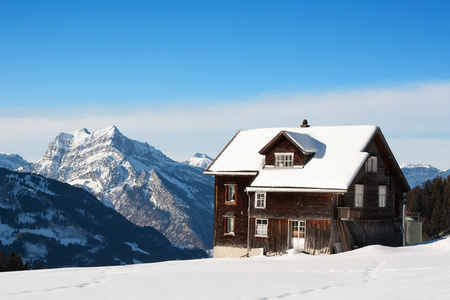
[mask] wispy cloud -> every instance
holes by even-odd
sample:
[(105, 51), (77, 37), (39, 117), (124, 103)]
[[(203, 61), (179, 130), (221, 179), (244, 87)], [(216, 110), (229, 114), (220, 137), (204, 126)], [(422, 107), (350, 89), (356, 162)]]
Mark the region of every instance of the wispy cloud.
[[(212, 156), (217, 155), (237, 130), (262, 127), (298, 126), (306, 117), (312, 126), (327, 125), (350, 125), (371, 124), (380, 126), (388, 141), (392, 144), (394, 152), (399, 162), (430, 162), (439, 168), (450, 168), (450, 161), (442, 146), (449, 150), (450, 132), (450, 82), (412, 84), (396, 87), (372, 88), (298, 94), (270, 93), (250, 99), (214, 102), (208, 104), (182, 105), (169, 104), (158, 107), (149, 106), (131, 107), (99, 107), (43, 108), (26, 111), (17, 109), (0, 110), (0, 151), (17, 153), (32, 161), (36, 160), (42, 156), (49, 142), (60, 132), (69, 132), (85, 127), (92, 132), (114, 124), (126, 135), (133, 139), (145, 141), (166, 153), (170, 157), (179, 160), (186, 159), (196, 152), (205, 152)], [(418, 152), (417, 142), (421, 143), (420, 147), (429, 149), (425, 152)]]

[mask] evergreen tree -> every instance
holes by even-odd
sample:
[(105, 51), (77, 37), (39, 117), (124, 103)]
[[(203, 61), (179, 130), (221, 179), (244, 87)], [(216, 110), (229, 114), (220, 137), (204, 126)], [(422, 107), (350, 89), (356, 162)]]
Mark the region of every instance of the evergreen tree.
[(31, 266), (28, 260), (26, 260), (25, 264), (23, 266), (22, 270), (30, 270), (31, 268)]
[(34, 269), (37, 270), (42, 268), (39, 260), (37, 260), (35, 264)]
[(0, 253), (0, 272), (6, 271), (6, 257), (3, 250), (1, 250)]
[(417, 187), (407, 194), (407, 204), (409, 212), (414, 213), (418, 213), (422, 216), (423, 228), (423, 236), (424, 240), (427, 240), (439, 237), (450, 233), (450, 178), (441, 178), (437, 177), (433, 181), (429, 181), (421, 188)]
[(14, 250), (12, 250), (9, 255), (7, 259), (6, 260), (6, 271), (15, 271), (19, 268), (17, 264), (16, 254), (15, 254)]

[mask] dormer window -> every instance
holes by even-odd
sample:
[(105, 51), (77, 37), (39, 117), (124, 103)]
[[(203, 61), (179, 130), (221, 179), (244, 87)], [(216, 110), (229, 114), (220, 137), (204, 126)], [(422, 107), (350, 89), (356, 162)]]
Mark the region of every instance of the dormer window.
[(292, 168), (293, 166), (293, 158), (294, 154), (292, 153), (275, 153), (275, 167), (278, 168)]

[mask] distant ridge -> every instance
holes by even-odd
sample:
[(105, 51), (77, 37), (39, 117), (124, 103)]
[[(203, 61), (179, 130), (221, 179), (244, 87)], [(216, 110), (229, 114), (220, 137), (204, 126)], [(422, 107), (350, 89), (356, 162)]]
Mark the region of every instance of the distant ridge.
[(13, 170), (20, 169), (20, 171), (26, 172), (30, 172), (34, 169), (34, 165), (30, 163), (17, 154), (12, 154), (8, 153), (0, 152), (0, 166), (9, 170)]
[(412, 164), (406, 163), (400, 166), (411, 188), (419, 186), (429, 180), (432, 180), (437, 177), (446, 177), (450, 176), (450, 169), (444, 170), (440, 170), (428, 164)]
[(104, 206), (91, 194), (82, 189), (35, 174), (14, 172), (0, 167), (0, 249), (8, 253), (13, 250), (21, 255), (22, 259), (35, 263), (38, 259), (42, 266), (46, 265), (50, 268), (59, 267), (94, 266), (131, 264), (179, 259), (188, 259), (206, 257), (206, 252), (199, 250), (182, 249), (173, 245), (159, 232), (151, 227), (140, 227), (131, 223), (112, 209)]

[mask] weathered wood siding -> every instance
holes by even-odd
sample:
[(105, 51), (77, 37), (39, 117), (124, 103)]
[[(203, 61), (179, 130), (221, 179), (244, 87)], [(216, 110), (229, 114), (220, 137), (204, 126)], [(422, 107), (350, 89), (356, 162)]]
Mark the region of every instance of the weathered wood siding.
[(255, 204), (254, 193), (250, 193), (251, 199), (251, 216), (261, 218), (291, 219), (292, 220), (312, 219), (319, 220), (331, 220), (333, 214), (332, 201), (333, 194), (307, 193), (266, 193), (266, 209), (255, 208)]
[[(358, 220), (344, 221), (350, 234), (350, 243), (354, 246), (361, 247), (378, 244), (388, 246), (401, 246), (403, 242), (402, 238), (401, 229), (402, 222), (400, 218), (393, 219), (371, 220)], [(338, 226), (338, 221), (332, 221), (331, 228), (331, 246), (337, 242), (343, 242), (339, 233)]]
[[(400, 216), (402, 202), (401, 200), (403, 192), (400, 183), (400, 178), (398, 174), (393, 174), (392, 161), (387, 155), (387, 152), (382, 150), (379, 139), (377, 135), (365, 150), (372, 156), (377, 156), (377, 173), (366, 172), (364, 164), (358, 173), (345, 196), (343, 206), (348, 207), (355, 207), (355, 184), (364, 184), (364, 195), (363, 206), (361, 209), (361, 219), (392, 219)], [(379, 207), (378, 193), (378, 189), (380, 185), (386, 186), (386, 207)]]
[(285, 252), (288, 248), (288, 220), (282, 219), (268, 219), (268, 237), (263, 237), (255, 236), (255, 218), (251, 218), (251, 235), (250, 233), (251, 248), (263, 248), (265, 253), (281, 253)]
[[(248, 204), (250, 195), (250, 222), (250, 248), (264, 248), (265, 252), (283, 253), (288, 249), (289, 220), (307, 220), (307, 229), (305, 250), (314, 254), (329, 253), (330, 222), (333, 214), (332, 201), (333, 195), (329, 194), (283, 193), (266, 193), (266, 209), (255, 208), (254, 192), (248, 194), (244, 191), (254, 177), (246, 176), (215, 176), (215, 199), (214, 246), (223, 246), (247, 248), (248, 220)], [(255, 222), (255, 218), (268, 219), (268, 237), (255, 237)], [(236, 203), (225, 203), (226, 189), (227, 184), (236, 184)], [(235, 217), (235, 228), (234, 235), (225, 234), (226, 225), (225, 219), (231, 216)]]
[[(263, 248), (265, 253), (283, 253), (289, 249), (290, 249), (289, 240), (289, 220), (285, 219), (268, 219), (268, 237), (263, 237), (255, 236), (255, 218), (251, 218), (251, 248)], [(305, 246), (304, 251), (310, 254), (331, 254), (331, 244), (330, 240), (331, 234), (331, 221), (317, 220), (306, 220), (306, 229)]]
[[(248, 201), (248, 194), (244, 191), (254, 177), (249, 176), (215, 176), (215, 201), (214, 224), (214, 233), (213, 246), (247, 247), (247, 225), (248, 219), (247, 215)], [(236, 203), (228, 204), (225, 202), (226, 184), (236, 184)], [(235, 235), (225, 235), (225, 215), (235, 215)]]
[(307, 220), (306, 225), (305, 252), (316, 255), (321, 254), (330, 254), (332, 245), (331, 242), (331, 221), (315, 220)]

